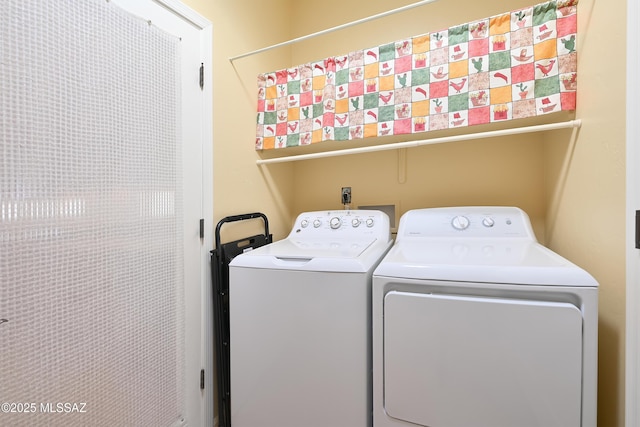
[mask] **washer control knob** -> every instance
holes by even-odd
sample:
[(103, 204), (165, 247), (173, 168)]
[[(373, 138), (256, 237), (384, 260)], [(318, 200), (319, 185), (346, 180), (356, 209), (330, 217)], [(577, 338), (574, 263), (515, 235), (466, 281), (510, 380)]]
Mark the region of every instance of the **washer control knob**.
[(302, 228), (306, 228), (309, 224), (309, 221), (305, 219), (301, 221), (301, 226)]
[(482, 224), (486, 227), (490, 228), (494, 226), (495, 224), (495, 222), (493, 218), (489, 217), (485, 217), (482, 221)]
[(330, 227), (333, 229), (338, 229), (341, 225), (342, 222), (340, 218), (338, 217), (332, 217), (330, 220)]
[(318, 219), (317, 219), (313, 221), (313, 224), (314, 228), (319, 228), (321, 225), (321, 221)]
[(371, 228), (372, 226), (373, 228), (374, 223), (374, 219), (372, 218), (367, 218), (365, 222), (367, 227)]
[(468, 228), (470, 224), (470, 222), (468, 218), (464, 216), (457, 216), (455, 217), (454, 217), (451, 223), (454, 229), (459, 230), (464, 230)]
[(352, 225), (355, 229), (356, 228), (361, 224), (361, 220), (358, 218), (354, 218), (352, 221)]

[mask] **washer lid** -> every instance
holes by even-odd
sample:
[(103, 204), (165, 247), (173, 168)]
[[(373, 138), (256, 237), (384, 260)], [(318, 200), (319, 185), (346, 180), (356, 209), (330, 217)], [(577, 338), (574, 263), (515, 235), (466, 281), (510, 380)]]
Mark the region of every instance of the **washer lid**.
[(285, 239), (249, 252), (252, 256), (270, 256), (282, 258), (357, 258), (376, 241), (376, 239), (346, 240), (342, 241), (333, 239), (312, 239), (306, 238), (302, 239), (290, 238)]
[(235, 257), (230, 263), (230, 267), (242, 267), (272, 269), (336, 272), (361, 272), (372, 271), (390, 247), (392, 243), (391, 241), (381, 241), (375, 238), (346, 240), (322, 239), (303, 239), (288, 238), (260, 247)]
[(491, 283), (598, 287), (598, 283), (590, 274), (564, 258), (538, 243), (525, 239), (421, 239), (417, 241), (405, 241), (396, 243), (374, 272), (374, 276), (380, 276), (413, 279)]

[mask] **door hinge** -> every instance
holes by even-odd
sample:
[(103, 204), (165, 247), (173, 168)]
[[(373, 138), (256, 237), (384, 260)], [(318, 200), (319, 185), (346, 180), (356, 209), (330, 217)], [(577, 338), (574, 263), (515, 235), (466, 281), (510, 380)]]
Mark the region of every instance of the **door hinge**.
[(202, 62), (199, 71), (199, 85), (201, 89), (202, 91), (204, 87), (204, 65)]
[(640, 249), (640, 211), (636, 211), (636, 249)]
[(199, 223), (200, 233), (200, 239), (204, 239), (204, 219), (200, 219)]
[(200, 374), (200, 389), (203, 390), (204, 390), (205, 386), (205, 370), (203, 369), (201, 369)]

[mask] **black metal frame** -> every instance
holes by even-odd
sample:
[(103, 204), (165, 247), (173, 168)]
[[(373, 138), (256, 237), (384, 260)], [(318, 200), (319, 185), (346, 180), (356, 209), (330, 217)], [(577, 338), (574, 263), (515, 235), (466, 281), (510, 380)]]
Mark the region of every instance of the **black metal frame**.
[[(238, 255), (248, 250), (272, 243), (272, 236), (269, 232), (268, 219), (264, 214), (257, 212), (253, 213), (225, 217), (217, 223), (215, 234), (215, 249), (211, 251), (211, 264), (213, 289), (214, 333), (215, 358), (217, 374), (217, 385), (218, 417), (219, 427), (231, 427), (230, 362), (229, 300), (229, 263)], [(222, 244), (220, 240), (220, 231), (223, 225), (227, 223), (260, 218), (264, 221), (264, 234), (251, 236), (246, 238)]]

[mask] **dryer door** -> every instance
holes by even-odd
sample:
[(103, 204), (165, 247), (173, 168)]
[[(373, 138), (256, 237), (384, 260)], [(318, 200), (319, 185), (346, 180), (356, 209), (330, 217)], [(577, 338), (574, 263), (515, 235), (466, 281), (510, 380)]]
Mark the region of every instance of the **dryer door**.
[(580, 310), (570, 303), (432, 294), (424, 294), (392, 291), (386, 294), (384, 302), (384, 401), (386, 413), (391, 417), (423, 426), (476, 427), (530, 427), (579, 427), (581, 418), (582, 318)]

